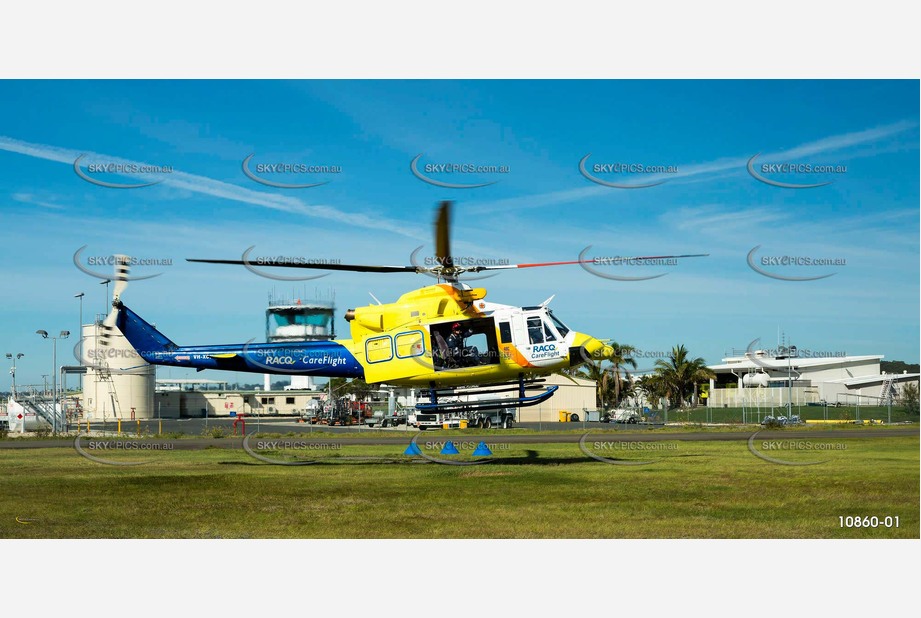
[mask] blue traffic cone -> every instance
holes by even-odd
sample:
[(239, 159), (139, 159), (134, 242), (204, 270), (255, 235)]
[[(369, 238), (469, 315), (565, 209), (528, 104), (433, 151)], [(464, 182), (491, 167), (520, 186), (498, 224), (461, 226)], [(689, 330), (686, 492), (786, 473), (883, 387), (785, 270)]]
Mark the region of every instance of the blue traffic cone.
[(477, 446), (472, 455), (475, 456), (490, 456), (493, 454), (492, 452), (485, 443), (481, 441)]
[(440, 454), (445, 455), (456, 455), (460, 453), (455, 446), (452, 441), (447, 441), (440, 453)]
[(403, 454), (411, 456), (416, 455), (421, 455), (421, 452), (417, 444), (413, 442), (411, 442), (404, 452)]

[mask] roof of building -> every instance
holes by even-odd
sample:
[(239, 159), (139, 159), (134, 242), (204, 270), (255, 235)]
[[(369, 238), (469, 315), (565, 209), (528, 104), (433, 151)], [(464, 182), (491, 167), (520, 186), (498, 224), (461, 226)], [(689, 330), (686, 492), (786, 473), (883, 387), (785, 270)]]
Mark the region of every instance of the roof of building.
[(882, 384), (886, 379), (891, 378), (896, 382), (905, 382), (918, 380), (921, 374), (915, 373), (911, 374), (906, 373), (902, 374), (886, 374), (863, 376), (853, 377), (838, 379), (826, 380), (825, 383), (832, 383), (843, 384), (849, 387), (855, 387), (875, 384), (876, 383)]
[(789, 367), (795, 369), (816, 369), (845, 364), (865, 363), (883, 359), (884, 355), (842, 356), (829, 356), (798, 358), (759, 356), (749, 356), (724, 358), (724, 364), (712, 365), (707, 366), (715, 372), (728, 372), (739, 369), (768, 369), (785, 370)]

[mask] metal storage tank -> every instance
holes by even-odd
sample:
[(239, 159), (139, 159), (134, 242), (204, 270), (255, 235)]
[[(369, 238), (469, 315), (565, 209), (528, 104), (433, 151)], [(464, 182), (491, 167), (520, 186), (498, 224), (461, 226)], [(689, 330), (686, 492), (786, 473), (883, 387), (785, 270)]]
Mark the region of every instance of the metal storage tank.
[(101, 323), (103, 315), (93, 324), (83, 325), (83, 350), (81, 363), (87, 367), (83, 383), (83, 417), (96, 420), (104, 418), (137, 419), (156, 418), (154, 399), (156, 376), (155, 367), (144, 361), (117, 328), (109, 338), (109, 346), (102, 346), (99, 341), (102, 332)]

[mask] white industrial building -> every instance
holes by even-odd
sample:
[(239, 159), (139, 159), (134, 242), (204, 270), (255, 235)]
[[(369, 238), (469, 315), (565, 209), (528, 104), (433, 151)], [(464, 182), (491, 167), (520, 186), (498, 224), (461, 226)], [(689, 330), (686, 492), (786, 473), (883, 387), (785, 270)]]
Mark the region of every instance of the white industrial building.
[(596, 382), (575, 377), (569, 378), (556, 374), (545, 377), (542, 386), (558, 386), (557, 390), (551, 398), (538, 405), (518, 408), (517, 422), (559, 422), (561, 411), (578, 415), (580, 420), (585, 418), (585, 410), (597, 410), (596, 399)]
[(850, 356), (829, 356), (802, 358), (792, 355), (775, 355), (759, 350), (745, 355), (724, 358), (722, 364), (708, 366), (717, 375), (710, 383), (708, 405), (712, 407), (741, 407), (755, 405), (780, 406), (791, 402), (795, 405), (823, 402), (851, 405), (883, 405), (897, 398), (905, 384), (919, 381), (919, 373), (887, 374), (881, 373), (880, 362), (884, 357), (880, 355)]

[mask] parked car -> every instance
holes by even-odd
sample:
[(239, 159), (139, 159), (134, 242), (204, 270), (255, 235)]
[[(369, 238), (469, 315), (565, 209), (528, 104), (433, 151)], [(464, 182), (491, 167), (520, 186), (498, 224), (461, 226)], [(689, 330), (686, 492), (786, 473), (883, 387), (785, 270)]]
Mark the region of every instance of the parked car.
[(629, 409), (613, 409), (602, 418), (603, 422), (616, 423), (624, 423), (635, 424), (641, 421), (643, 419), (637, 411)]
[(371, 417), (365, 419), (365, 423), (370, 427), (379, 426), (383, 428), (392, 427), (405, 424), (407, 423), (407, 416), (404, 410), (399, 409), (390, 414), (385, 410), (375, 411)]

